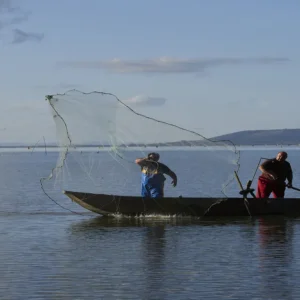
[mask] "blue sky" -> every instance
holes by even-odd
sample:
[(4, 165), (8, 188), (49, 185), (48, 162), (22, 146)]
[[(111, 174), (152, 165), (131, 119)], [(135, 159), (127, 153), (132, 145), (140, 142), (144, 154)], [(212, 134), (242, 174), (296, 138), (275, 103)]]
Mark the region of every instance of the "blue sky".
[[(299, 104), (300, 2), (296, 0), (284, 1), (275, 0), (253, 1), (213, 0), (209, 1), (191, 0), (187, 1), (89, 0), (74, 0), (46, 1), (42, 0), (8, 1), (0, 0), (0, 99), (1, 103), (0, 128), (3, 141), (27, 141), (33, 143), (45, 136), (47, 140), (55, 139), (55, 128), (47, 103), (44, 99), (46, 94), (61, 93), (73, 88), (85, 91), (95, 90), (109, 92), (132, 104), (134, 109), (150, 116), (165, 120), (210, 136), (248, 129), (299, 128)], [(135, 106), (134, 99), (142, 99), (143, 105)]]

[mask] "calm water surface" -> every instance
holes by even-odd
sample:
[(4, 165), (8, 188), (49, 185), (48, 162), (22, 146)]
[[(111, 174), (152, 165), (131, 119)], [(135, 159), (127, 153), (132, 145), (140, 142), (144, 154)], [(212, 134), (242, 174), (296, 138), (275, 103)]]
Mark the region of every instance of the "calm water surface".
[[(67, 208), (84, 214), (73, 214), (54, 204), (41, 190), (39, 178), (47, 175), (56, 162), (57, 153), (45, 153), (4, 153), (0, 158), (1, 169), (0, 234), (0, 299), (248, 299), (300, 299), (300, 219), (273, 218), (201, 220), (189, 219), (108, 219), (85, 211), (60, 194), (60, 185), (53, 194), (58, 202)], [(241, 178), (244, 183), (251, 178), (260, 155), (268, 157), (275, 155), (278, 150), (242, 151), (242, 167), (240, 173)], [(299, 152), (290, 150), (289, 155), (295, 174), (295, 186), (300, 180), (298, 162), (300, 157)], [(288, 190), (288, 196), (299, 196), (297, 192)], [(239, 191), (234, 184), (230, 192)]]

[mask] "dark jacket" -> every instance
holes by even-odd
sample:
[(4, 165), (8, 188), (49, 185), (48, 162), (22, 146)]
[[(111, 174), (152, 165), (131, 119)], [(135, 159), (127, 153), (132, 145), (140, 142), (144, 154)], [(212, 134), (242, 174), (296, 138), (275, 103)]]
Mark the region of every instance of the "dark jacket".
[[(280, 162), (274, 158), (272, 159), (267, 160), (260, 166), (268, 172), (272, 172), (275, 176), (277, 181), (281, 182), (285, 182), (285, 180), (287, 180), (292, 183), (293, 175), (292, 169), (290, 163), (286, 161), (282, 162)], [(268, 175), (263, 173), (261, 176), (270, 179)]]

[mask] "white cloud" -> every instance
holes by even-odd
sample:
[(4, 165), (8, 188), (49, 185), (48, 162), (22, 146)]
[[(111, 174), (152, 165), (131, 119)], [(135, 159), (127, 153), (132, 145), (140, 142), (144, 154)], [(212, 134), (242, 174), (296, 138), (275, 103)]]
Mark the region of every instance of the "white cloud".
[(139, 95), (123, 101), (124, 103), (129, 105), (130, 106), (161, 106), (165, 104), (166, 100), (165, 98), (159, 97), (152, 97), (141, 95)]
[(74, 62), (67, 61), (58, 63), (59, 65), (64, 66), (80, 68), (103, 69), (118, 73), (197, 73), (202, 72), (209, 68), (227, 65), (256, 64), (260, 65), (265, 64), (283, 63), (289, 61), (287, 58), (276, 57), (244, 58), (205, 58), (201, 59), (197, 58), (193, 59), (179, 59), (168, 57), (162, 57), (162, 58), (143, 60), (124, 60), (116, 59), (105, 61), (72, 61)]

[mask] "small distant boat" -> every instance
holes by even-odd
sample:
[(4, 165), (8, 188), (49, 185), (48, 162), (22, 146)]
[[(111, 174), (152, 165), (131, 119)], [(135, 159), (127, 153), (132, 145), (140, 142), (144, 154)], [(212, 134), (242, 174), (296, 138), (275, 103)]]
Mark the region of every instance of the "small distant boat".
[(300, 198), (271, 198), (267, 199), (251, 198), (246, 199), (242, 197), (222, 198), (203, 198), (167, 197), (159, 199), (148, 199), (137, 196), (126, 196), (102, 194), (98, 194), (70, 191), (63, 191), (69, 198), (86, 209), (101, 215), (110, 216), (122, 215), (127, 216), (161, 215), (170, 216), (219, 217), (254, 216), (284, 215), (297, 217), (300, 216)]

